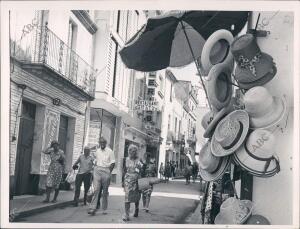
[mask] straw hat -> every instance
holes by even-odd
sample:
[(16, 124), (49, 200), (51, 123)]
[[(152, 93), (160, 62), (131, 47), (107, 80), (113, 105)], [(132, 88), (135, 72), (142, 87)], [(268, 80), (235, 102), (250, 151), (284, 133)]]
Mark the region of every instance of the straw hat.
[(230, 164), (230, 158), (228, 157), (221, 157), (223, 158), (215, 157), (211, 152), (210, 141), (208, 141), (202, 148), (200, 151), (199, 156), (199, 169), (200, 175), (204, 181), (211, 181), (219, 179), (225, 172), (227, 168)]
[(215, 130), (212, 140), (211, 146), (212, 154), (218, 157), (221, 157), (229, 155), (236, 151), (240, 147), (244, 141), (247, 135), (249, 127), (249, 117), (247, 112), (243, 110), (235, 110), (229, 114), (219, 122)]
[(269, 177), (274, 175), (279, 172), (280, 168), (279, 161), (274, 157), (275, 147), (275, 139), (274, 135), (270, 131), (262, 129), (257, 129), (250, 133), (244, 145), (239, 148), (233, 155), (235, 162), (252, 175), (260, 177)]
[(204, 138), (210, 138), (213, 134), (213, 132), (215, 128), (218, 123), (225, 115), (229, 113), (233, 110), (232, 106), (228, 106), (223, 108), (219, 111), (218, 112), (212, 111), (207, 112), (203, 117), (201, 122), (202, 126), (205, 130), (204, 134), (203, 135)]
[(218, 111), (227, 106), (230, 102), (232, 95), (232, 89), (231, 70), (229, 66), (225, 64), (215, 64), (211, 69), (208, 76), (207, 87), (208, 97), (209, 101), (213, 107), (214, 109)]
[(217, 224), (226, 224), (230, 225), (237, 224), (243, 224), (250, 216), (252, 212), (253, 206), (252, 202), (249, 200), (240, 200), (234, 197), (230, 197), (223, 202), (220, 208), (220, 212), (219, 213), (216, 217), (214, 223)]
[(247, 220), (245, 224), (258, 225), (271, 225), (270, 221), (268, 219), (261, 215), (254, 215), (250, 216), (248, 220)]
[[(273, 62), (273, 58), (266, 54), (262, 52), (256, 42), (255, 37), (251, 34), (246, 34), (236, 38), (231, 45), (231, 51), (238, 66), (249, 72), (253, 75), (255, 80), (257, 80), (265, 76), (272, 68), (274, 64)], [(247, 78), (244, 80), (252, 80)]]
[(203, 68), (205, 75), (207, 75), (212, 67), (217, 64), (220, 63), (225, 63), (232, 67), (231, 68), (232, 70), (234, 62), (232, 53), (228, 50), (230, 50), (230, 46), (234, 39), (232, 34), (230, 31), (223, 29), (214, 32), (206, 41), (203, 47), (201, 57), (202, 68)]
[(286, 101), (277, 97), (271, 95), (267, 89), (261, 86), (257, 86), (252, 88), (245, 93), (244, 99), (245, 110), (248, 112), (250, 120), (250, 127), (255, 128), (268, 128), (273, 126), (277, 124), (281, 121), (284, 116), (286, 112)]

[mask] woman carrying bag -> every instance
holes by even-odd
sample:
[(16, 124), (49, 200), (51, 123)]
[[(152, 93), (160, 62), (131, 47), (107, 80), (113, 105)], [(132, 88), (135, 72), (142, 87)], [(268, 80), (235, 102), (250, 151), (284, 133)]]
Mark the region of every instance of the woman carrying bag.
[(59, 192), (59, 186), (62, 180), (62, 177), (65, 165), (65, 156), (63, 150), (59, 149), (59, 145), (58, 141), (54, 140), (51, 143), (50, 147), (46, 149), (43, 153), (49, 155), (51, 160), (48, 170), (46, 180), (46, 199), (42, 202), (47, 203), (49, 203), (50, 195), (52, 190), (54, 189), (55, 191), (54, 197), (52, 201), (50, 202), (54, 203), (58, 200), (57, 199)]

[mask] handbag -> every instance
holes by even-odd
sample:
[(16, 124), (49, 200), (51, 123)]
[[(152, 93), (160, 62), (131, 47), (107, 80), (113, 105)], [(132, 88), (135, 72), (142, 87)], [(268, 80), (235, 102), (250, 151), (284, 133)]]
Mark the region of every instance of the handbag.
[(76, 178), (76, 174), (74, 170), (73, 170), (69, 172), (65, 180), (67, 182), (70, 184), (75, 183)]

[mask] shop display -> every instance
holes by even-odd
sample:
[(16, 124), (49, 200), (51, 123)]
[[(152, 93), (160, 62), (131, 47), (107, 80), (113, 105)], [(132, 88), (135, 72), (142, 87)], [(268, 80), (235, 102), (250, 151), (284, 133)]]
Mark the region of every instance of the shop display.
[(240, 88), (249, 89), (255, 86), (259, 86), (263, 85), (271, 80), (275, 75), (277, 71), (274, 68), (275, 64), (271, 56), (261, 51), (258, 45), (257, 45), (255, 37), (251, 34), (246, 34), (236, 38), (231, 45), (231, 51), (233, 55), (235, 62), (237, 63), (235, 71), (235, 78), (237, 82), (243, 84), (243, 87), (239, 84)]
[(250, 127), (254, 129), (261, 128), (269, 128), (277, 124), (281, 121), (284, 116), (286, 112), (286, 104), (285, 99), (273, 96), (270, 93), (266, 88), (259, 86), (252, 88), (245, 93), (244, 100), (245, 109), (248, 113), (250, 118)]
[(235, 152), (243, 143), (247, 135), (249, 127), (249, 117), (247, 112), (242, 110), (235, 110), (222, 119), (218, 124), (213, 135), (211, 143), (211, 150), (213, 155), (217, 157), (222, 157), (227, 156)]
[(229, 66), (230, 66), (231, 70), (232, 71), (234, 63), (233, 58), (233, 56), (231, 52), (229, 52), (230, 45), (233, 41), (234, 39), (232, 33), (227, 30), (223, 29), (222, 29), (213, 33), (206, 41), (203, 47), (201, 55), (201, 61), (204, 73), (206, 75), (209, 73), (211, 68), (215, 65), (219, 63), (223, 63)]
[(212, 154), (211, 149), (211, 143), (209, 140), (202, 148), (199, 154), (199, 162), (200, 166), (199, 170), (201, 178), (206, 181), (211, 181), (216, 180), (221, 178), (230, 164), (230, 158), (228, 157), (216, 157)]
[(243, 224), (251, 215), (253, 209), (253, 205), (251, 201), (247, 200), (240, 200), (234, 197), (230, 197), (223, 202), (220, 208), (220, 212), (216, 217), (214, 223), (217, 224), (231, 224), (229, 225), (236, 224)]
[(262, 177), (268, 177), (273, 176), (280, 171), (279, 160), (273, 155), (276, 151), (275, 144), (275, 138), (272, 132), (262, 129), (257, 129), (250, 133), (244, 145), (236, 151), (233, 156), (235, 162), (239, 165), (249, 173), (255, 176)]

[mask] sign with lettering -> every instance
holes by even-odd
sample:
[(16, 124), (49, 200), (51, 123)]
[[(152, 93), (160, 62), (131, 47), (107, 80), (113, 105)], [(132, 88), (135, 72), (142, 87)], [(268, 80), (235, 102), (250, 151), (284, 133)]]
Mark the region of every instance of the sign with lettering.
[(151, 111), (158, 111), (158, 102), (154, 100), (136, 100), (135, 103), (134, 109), (136, 110)]
[[(51, 110), (47, 109), (45, 113), (45, 129), (43, 141), (43, 150), (50, 146), (51, 142), (52, 141), (57, 139), (59, 127), (59, 121), (60, 117), (59, 113), (57, 113)], [(43, 153), (41, 154), (41, 158), (40, 173), (46, 175), (50, 164), (50, 156)]]
[(97, 145), (99, 140), (100, 136), (101, 123), (99, 122), (93, 122), (91, 121), (89, 125), (88, 142), (89, 145)]

